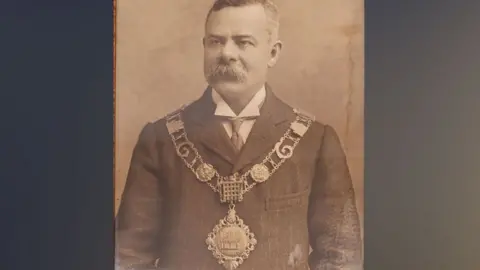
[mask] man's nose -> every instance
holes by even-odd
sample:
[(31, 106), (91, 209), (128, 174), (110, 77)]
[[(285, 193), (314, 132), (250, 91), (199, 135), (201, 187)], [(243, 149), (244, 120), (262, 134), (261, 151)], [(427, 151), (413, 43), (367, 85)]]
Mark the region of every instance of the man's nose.
[(224, 59), (228, 61), (232, 61), (237, 60), (238, 56), (238, 48), (234, 42), (229, 40), (224, 45), (222, 49), (222, 55)]

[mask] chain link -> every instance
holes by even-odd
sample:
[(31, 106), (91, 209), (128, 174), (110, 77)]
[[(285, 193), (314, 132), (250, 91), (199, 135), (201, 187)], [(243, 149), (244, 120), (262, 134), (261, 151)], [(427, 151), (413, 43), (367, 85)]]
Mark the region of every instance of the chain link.
[[(181, 112), (184, 108), (183, 106), (182, 108), (167, 116), (167, 126), (171, 119), (178, 118), (179, 125), (176, 131), (183, 131), (176, 139), (174, 133), (169, 130), (170, 136), (177, 152), (186, 165), (198, 179), (198, 176), (194, 165), (198, 163), (202, 164), (206, 164), (197, 150), (188, 138), (184, 128), (184, 124), (181, 118)], [(268, 163), (272, 166), (272, 168), (269, 173), (267, 180), (274, 174), (293, 153), (294, 150), (300, 141), (302, 137), (292, 137), (293, 133), (291, 126), (280, 139), (276, 146), (268, 153), (261, 163), (264, 165)], [(279, 147), (284, 143), (287, 138), (293, 142), (290, 149), (289, 157), (283, 157), (279, 156), (280, 160), (279, 162), (275, 162), (272, 157), (278, 150)], [(219, 181), (228, 177), (221, 176), (216, 169), (213, 177), (205, 183), (216, 193), (220, 193), (220, 189), (218, 185)], [(251, 174), (253, 167), (239, 177), (245, 182), (245, 188), (241, 192), (241, 197), (255, 187), (258, 183), (254, 181), (250, 184), (248, 184), (247, 176)], [(187, 150), (186, 148), (187, 154), (184, 156), (180, 154), (180, 147), (176, 141), (181, 138), (185, 139), (187, 145), (191, 146)], [(312, 119), (300, 116), (298, 112), (294, 111), (297, 115), (295, 122), (304, 122), (307, 130), (313, 121)], [(191, 163), (187, 159), (191, 151), (193, 151), (194, 157)], [(217, 186), (212, 183), (213, 178), (216, 178)]]

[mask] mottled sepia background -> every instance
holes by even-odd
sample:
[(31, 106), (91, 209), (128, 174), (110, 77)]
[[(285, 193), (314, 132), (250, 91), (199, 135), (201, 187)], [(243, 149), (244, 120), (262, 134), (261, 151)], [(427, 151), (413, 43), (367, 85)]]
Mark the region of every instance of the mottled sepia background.
[[(277, 66), (271, 70), (269, 81), (276, 94), (293, 106), (302, 108), (314, 114), (320, 121), (332, 125), (339, 134), (346, 152), (356, 191), (360, 215), (363, 222), (364, 106), (364, 10), (363, 0), (276, 0), (281, 13), (280, 37), (284, 43), (282, 54)], [(147, 0), (117, 0), (116, 73), (116, 106), (115, 187), (116, 210), (123, 191), (132, 151), (141, 129), (146, 123), (162, 117), (167, 113), (199, 97), (206, 86), (202, 72), (203, 50), (201, 41), (205, 16), (213, 0), (183, 0), (169, 1)]]

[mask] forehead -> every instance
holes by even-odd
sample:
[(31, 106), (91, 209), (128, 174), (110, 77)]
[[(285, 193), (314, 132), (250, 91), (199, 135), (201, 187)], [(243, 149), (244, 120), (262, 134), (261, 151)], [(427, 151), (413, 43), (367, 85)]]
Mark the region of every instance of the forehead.
[(258, 35), (266, 33), (268, 25), (268, 20), (264, 8), (260, 5), (247, 5), (249, 6), (233, 7), (227, 7), (211, 13), (206, 24), (206, 34), (225, 35)]

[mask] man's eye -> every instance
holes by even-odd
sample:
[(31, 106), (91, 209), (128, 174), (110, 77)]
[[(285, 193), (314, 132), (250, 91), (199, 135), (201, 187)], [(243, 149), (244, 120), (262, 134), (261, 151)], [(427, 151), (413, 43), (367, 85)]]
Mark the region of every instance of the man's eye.
[(209, 43), (213, 45), (217, 45), (221, 43), (218, 39), (210, 39)]
[(253, 43), (247, 40), (242, 40), (238, 42), (240, 44), (238, 45), (245, 46), (254, 45), (252, 44)]

